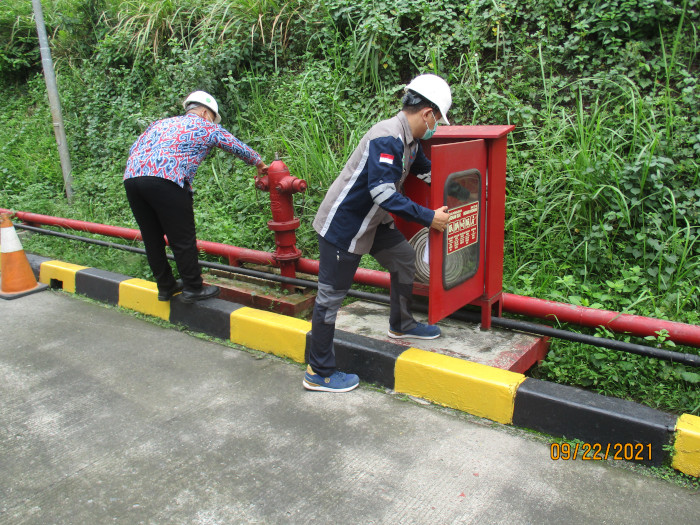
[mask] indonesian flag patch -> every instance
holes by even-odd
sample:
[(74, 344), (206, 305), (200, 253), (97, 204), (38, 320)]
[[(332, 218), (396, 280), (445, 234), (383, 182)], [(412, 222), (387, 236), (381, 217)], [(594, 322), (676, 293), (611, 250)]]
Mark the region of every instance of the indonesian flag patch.
[(386, 163), (393, 164), (394, 158), (394, 156), (389, 154), (383, 153), (381, 153), (379, 158), (379, 162), (382, 163)]

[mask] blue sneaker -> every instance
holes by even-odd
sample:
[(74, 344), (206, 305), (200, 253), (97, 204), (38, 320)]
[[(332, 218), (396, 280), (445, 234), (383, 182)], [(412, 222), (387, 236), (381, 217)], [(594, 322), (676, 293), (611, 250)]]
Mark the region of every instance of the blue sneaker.
[(433, 339), (437, 338), (441, 335), (441, 331), (439, 327), (435, 325), (429, 325), (422, 323), (418, 323), (413, 329), (403, 332), (398, 331), (391, 329), (387, 332), (389, 337), (397, 339), (411, 338), (420, 339)]
[(356, 388), (359, 384), (359, 377), (354, 374), (347, 374), (336, 370), (330, 377), (323, 377), (314, 373), (309, 365), (307, 368), (303, 382), (304, 388), (315, 391), (336, 392), (347, 392)]

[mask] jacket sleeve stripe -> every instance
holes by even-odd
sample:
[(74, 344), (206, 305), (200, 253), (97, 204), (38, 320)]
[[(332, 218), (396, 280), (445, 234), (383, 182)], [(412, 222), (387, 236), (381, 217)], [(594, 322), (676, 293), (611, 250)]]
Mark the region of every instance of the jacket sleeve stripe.
[(380, 205), (390, 197), (396, 192), (396, 187), (394, 183), (385, 183), (377, 186), (370, 191), (370, 195), (376, 204)]

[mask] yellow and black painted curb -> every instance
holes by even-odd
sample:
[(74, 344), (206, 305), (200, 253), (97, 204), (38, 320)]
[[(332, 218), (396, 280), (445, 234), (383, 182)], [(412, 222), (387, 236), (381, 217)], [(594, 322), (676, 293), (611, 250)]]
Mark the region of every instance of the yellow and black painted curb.
[[(501, 423), (514, 425), (581, 442), (579, 457), (586, 459), (620, 458), (650, 465), (663, 465), (669, 462), (673, 468), (692, 476), (700, 477), (700, 417), (684, 413), (679, 417), (632, 402), (604, 396), (573, 387), (527, 378), (522, 374), (491, 367), (454, 357), (399, 345), (337, 330), (334, 343), (338, 368), (346, 372), (358, 374), (362, 380)], [(109, 272), (27, 254), (30, 264), (41, 283), (163, 319), (199, 332), (302, 363), (307, 362), (311, 324), (306, 321), (217, 299), (185, 304), (176, 296), (165, 302), (158, 301), (155, 283)]]

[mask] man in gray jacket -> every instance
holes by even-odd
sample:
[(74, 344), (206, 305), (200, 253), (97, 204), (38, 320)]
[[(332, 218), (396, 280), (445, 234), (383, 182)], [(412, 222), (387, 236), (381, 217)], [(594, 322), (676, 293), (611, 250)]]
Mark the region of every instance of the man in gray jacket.
[(402, 109), (395, 117), (378, 123), (363, 137), (339, 176), (331, 186), (316, 215), (313, 225), (318, 234), (320, 254), (319, 287), (313, 314), (310, 356), (303, 384), (309, 390), (344, 392), (354, 389), (359, 383), (358, 375), (337, 371), (333, 346), (336, 315), (351, 285), (362, 255), (368, 252), (391, 273), (391, 306), (388, 335), (393, 338), (433, 339), (440, 336), (440, 328), (416, 322), (411, 313), (412, 289), (415, 272), (415, 251), (394, 225), (390, 212), (404, 219), (443, 231), (448, 221), (447, 207), (431, 210), (415, 203), (401, 193), (402, 184), (410, 172), (429, 183), (431, 165), (421, 149), (420, 139), (428, 140), (437, 129), (438, 121), (448, 125), (447, 113), (451, 105), (450, 88), (444, 80), (436, 75), (426, 74), (417, 77), (406, 86)]

